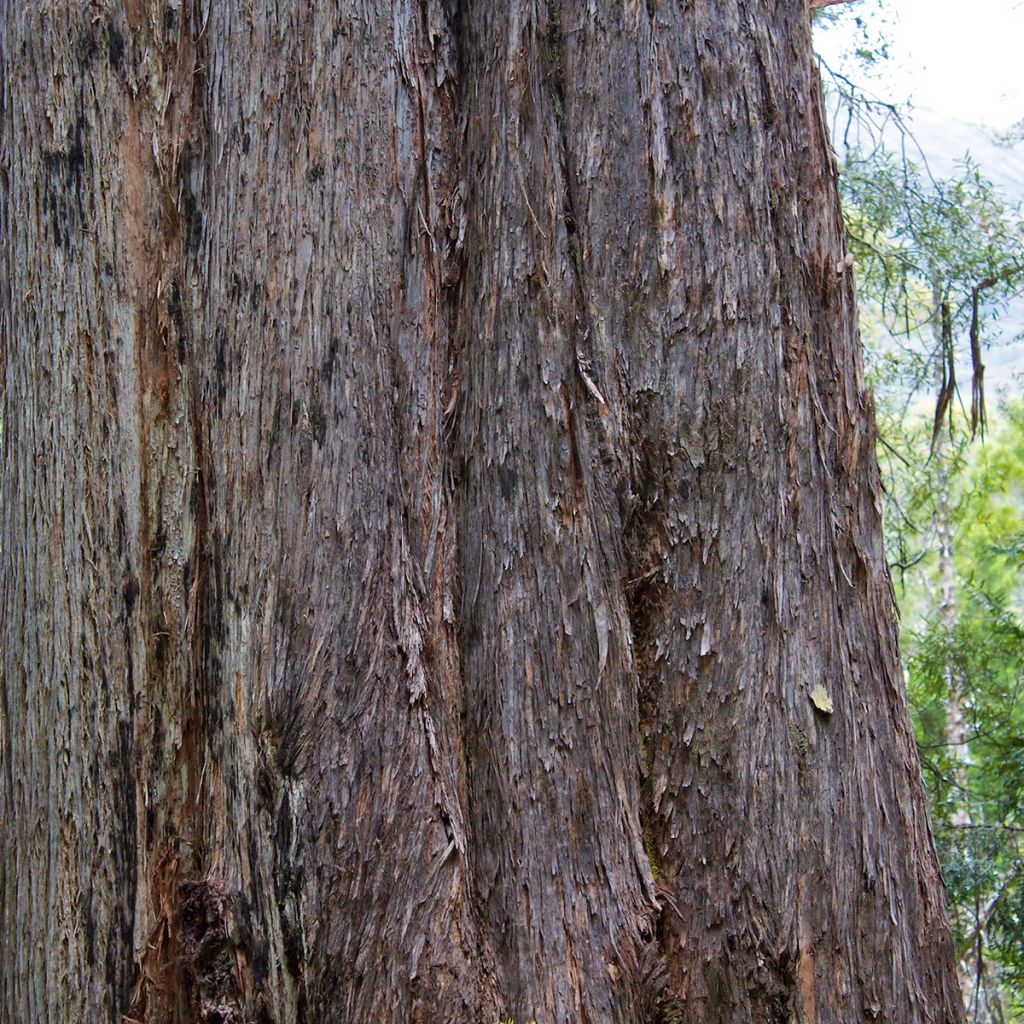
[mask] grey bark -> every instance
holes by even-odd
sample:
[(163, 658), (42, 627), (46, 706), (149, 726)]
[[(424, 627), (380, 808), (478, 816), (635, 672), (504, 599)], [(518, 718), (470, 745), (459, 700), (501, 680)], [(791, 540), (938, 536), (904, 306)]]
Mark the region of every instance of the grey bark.
[(854, 303), (804, 3), (492, 3), (57, 2), (2, 7), (3, 672), (0, 1020), (603, 1022), (958, 1022), (962, 1016), (944, 904), (899, 671), (891, 590), (882, 552), (872, 414), (862, 379)]

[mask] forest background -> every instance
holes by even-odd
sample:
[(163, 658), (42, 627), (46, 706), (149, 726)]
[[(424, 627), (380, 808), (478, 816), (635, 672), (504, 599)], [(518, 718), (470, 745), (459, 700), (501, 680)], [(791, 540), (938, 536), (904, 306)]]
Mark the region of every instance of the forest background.
[(868, 372), (879, 416), (887, 547), (901, 619), (901, 644), (908, 689), (938, 850), (948, 888), (967, 1018), (976, 1023), (1024, 1021), (1024, 574), (1024, 403), (1021, 399), (1024, 362), (1024, 98), (1001, 52), (1020, 36), (1024, 3), (987, 0), (964, 27), (962, 15), (946, 20), (934, 4), (903, 3), (897, 10), (866, 0), (817, 12), (815, 33), (838, 158), (850, 252), (854, 255)]

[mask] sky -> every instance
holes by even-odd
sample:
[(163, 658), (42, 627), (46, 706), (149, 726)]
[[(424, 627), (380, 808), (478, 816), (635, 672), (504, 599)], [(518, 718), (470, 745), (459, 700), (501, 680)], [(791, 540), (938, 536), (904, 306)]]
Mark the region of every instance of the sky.
[(1024, 76), (1021, 72), (1021, 52), (1024, 47), (1024, 0), (931, 0), (860, 0), (845, 7), (837, 25), (816, 33), (816, 47), (833, 69), (854, 70), (842, 57), (843, 50), (863, 45), (863, 36), (854, 23), (858, 16), (865, 22), (869, 39), (877, 39), (879, 32), (888, 40), (889, 60), (880, 61), (873, 90), (883, 99), (899, 102), (909, 100), (949, 117), (1004, 130), (1024, 120)]

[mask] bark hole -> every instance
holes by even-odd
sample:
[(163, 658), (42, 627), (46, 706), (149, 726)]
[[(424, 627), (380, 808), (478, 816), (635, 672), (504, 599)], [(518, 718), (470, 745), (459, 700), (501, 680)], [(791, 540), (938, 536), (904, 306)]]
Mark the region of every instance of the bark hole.
[(245, 1024), (241, 1006), (241, 980), (239, 974), (239, 951), (229, 935), (230, 920), (227, 894), (212, 880), (181, 881), (178, 887), (179, 901), (177, 927), (179, 952), (189, 983), (193, 1007), (197, 1020), (205, 1024)]

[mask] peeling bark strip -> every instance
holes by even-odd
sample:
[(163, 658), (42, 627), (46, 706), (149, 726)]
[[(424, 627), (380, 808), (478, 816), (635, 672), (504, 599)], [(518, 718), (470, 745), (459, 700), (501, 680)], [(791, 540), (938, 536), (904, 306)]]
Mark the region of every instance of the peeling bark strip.
[(803, 2), (481, 3), (78, 2), (6, 4), (2, 18), (3, 663), (0, 1020), (186, 1022), (722, 1022), (956, 1022), (962, 1018), (943, 901), (899, 674), (891, 594), (882, 553), (872, 416), (862, 381), (851, 280), (842, 267), (842, 235)]

